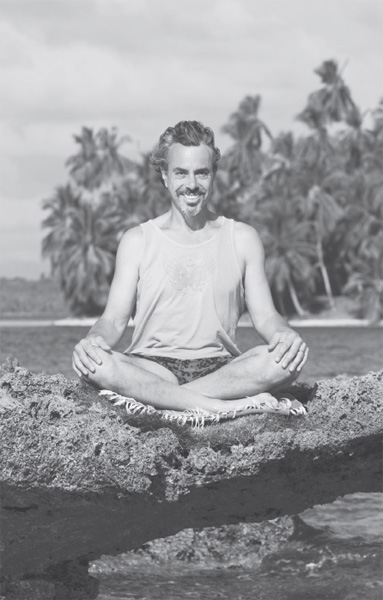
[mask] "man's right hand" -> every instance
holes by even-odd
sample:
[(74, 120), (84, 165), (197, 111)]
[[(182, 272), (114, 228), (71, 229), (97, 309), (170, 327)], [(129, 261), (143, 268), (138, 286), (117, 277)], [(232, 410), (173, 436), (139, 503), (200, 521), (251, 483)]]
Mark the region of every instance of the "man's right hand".
[(81, 340), (75, 347), (72, 358), (72, 366), (77, 375), (81, 378), (83, 376), (87, 377), (90, 372), (95, 373), (95, 365), (101, 365), (102, 363), (101, 353), (97, 351), (97, 347), (107, 352), (111, 352), (111, 348), (102, 336), (98, 335), (91, 335)]

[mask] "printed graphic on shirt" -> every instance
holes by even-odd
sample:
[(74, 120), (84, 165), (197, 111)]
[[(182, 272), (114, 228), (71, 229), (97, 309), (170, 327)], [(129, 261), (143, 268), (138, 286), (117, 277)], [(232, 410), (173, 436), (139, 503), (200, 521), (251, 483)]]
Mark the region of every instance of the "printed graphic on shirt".
[(206, 254), (206, 251), (194, 251), (187, 253), (179, 254), (175, 255), (168, 252), (164, 252), (162, 262), (164, 270), (173, 288), (178, 291), (186, 293), (201, 292), (205, 289), (207, 281), (212, 275), (216, 262), (216, 255), (214, 251)]

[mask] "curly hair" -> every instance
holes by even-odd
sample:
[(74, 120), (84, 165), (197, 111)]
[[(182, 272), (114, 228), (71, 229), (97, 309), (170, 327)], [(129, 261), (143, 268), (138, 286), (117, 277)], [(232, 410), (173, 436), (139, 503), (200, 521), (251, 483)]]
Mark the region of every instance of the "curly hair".
[(213, 155), (213, 171), (216, 172), (218, 160), (221, 158), (220, 150), (215, 146), (214, 133), (211, 128), (204, 126), (200, 121), (181, 121), (173, 127), (168, 127), (160, 137), (159, 142), (152, 154), (151, 159), (151, 163), (157, 172), (161, 173), (161, 170), (166, 170), (168, 162), (167, 160), (169, 148), (172, 144), (179, 143), (185, 146), (197, 146), (205, 144), (212, 149)]

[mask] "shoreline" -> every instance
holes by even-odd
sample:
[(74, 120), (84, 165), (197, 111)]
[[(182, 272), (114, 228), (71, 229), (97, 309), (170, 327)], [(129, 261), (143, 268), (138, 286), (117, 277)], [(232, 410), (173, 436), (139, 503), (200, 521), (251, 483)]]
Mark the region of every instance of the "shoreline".
[[(63, 327), (90, 327), (96, 322), (97, 318), (75, 318), (70, 317), (61, 319), (48, 319), (6, 318), (0, 318), (0, 327)], [(321, 318), (294, 319), (288, 321), (292, 327), (302, 328), (309, 327), (362, 327), (383, 328), (383, 321), (372, 323), (366, 319), (342, 318), (335, 318), (331, 319)], [(238, 327), (252, 327), (252, 322), (248, 319), (241, 319), (238, 324)], [(131, 327), (135, 326), (131, 320), (127, 326)]]

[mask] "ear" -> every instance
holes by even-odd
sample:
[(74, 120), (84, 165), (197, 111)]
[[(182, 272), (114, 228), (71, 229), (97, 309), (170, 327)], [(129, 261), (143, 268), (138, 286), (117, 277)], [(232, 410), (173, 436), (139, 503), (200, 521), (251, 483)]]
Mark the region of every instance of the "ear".
[(166, 173), (165, 169), (161, 169), (161, 174), (165, 187), (168, 187), (168, 182), (167, 171)]

